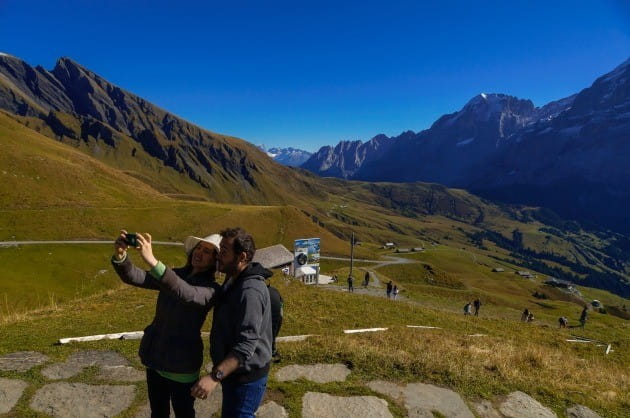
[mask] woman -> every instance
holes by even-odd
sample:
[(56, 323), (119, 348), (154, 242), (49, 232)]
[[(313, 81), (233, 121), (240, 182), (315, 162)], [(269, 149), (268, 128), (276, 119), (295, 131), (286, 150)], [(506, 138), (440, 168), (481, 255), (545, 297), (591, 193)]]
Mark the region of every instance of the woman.
[[(203, 345), (200, 334), (200, 330), (208, 312), (212, 306), (220, 288), (214, 279), (221, 237), (216, 233), (203, 238), (189, 236), (184, 243), (187, 259), (186, 265), (180, 268), (172, 269), (168, 268), (153, 256), (150, 234), (128, 234), (124, 229), (114, 243), (115, 252), (111, 262), (122, 281), (134, 286), (159, 291), (153, 321), (145, 330), (140, 346), (139, 353), (142, 362), (146, 367), (147, 384), (152, 417), (169, 417), (170, 402), (177, 417), (194, 417), (194, 398), (189, 392), (198, 379), (203, 360)], [(127, 253), (130, 242), (134, 244), (144, 260), (150, 266), (150, 271), (145, 271), (133, 265)], [(191, 286), (182, 286), (183, 282)]]

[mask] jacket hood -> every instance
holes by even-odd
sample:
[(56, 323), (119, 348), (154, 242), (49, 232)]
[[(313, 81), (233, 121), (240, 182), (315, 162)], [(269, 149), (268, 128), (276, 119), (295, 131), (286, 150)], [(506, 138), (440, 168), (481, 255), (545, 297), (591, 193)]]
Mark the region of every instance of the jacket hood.
[(244, 278), (250, 276), (262, 276), (265, 280), (273, 275), (271, 271), (263, 267), (260, 263), (256, 262), (251, 262), (239, 276)]

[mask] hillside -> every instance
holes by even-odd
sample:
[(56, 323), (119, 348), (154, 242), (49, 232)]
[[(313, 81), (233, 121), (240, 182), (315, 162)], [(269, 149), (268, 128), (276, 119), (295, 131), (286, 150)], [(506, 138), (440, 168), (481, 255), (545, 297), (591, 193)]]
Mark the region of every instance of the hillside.
[[(37, 186), (24, 173), (40, 169), (37, 164), (30, 164), (25, 150), (8, 157), (7, 167), (17, 165), (4, 209), (32, 209), (56, 204), (58, 209), (44, 211), (34, 220), (28, 211), (3, 211), (3, 236), (111, 238), (111, 231), (121, 227), (121, 218), (128, 225), (154, 230), (149, 220), (160, 220), (163, 225), (161, 238), (180, 239), (201, 225), (214, 225), (213, 216), (204, 222), (200, 218), (203, 208), (213, 206), (211, 213), (221, 213), (227, 204), (247, 204), (252, 206), (230, 206), (229, 212), (244, 214), (233, 219), (243, 226), (251, 225), (261, 232), (268, 228), (281, 230), (289, 214), (295, 214), (297, 237), (311, 231), (317, 235), (334, 237), (329, 248), (330, 253), (347, 253), (347, 239), (354, 232), (373, 247), (390, 240), (411, 247), (437, 242), (455, 246), (470, 246), (479, 252), (496, 251), (495, 257), (546, 274), (613, 291), (624, 296), (630, 295), (627, 271), (630, 259), (630, 247), (623, 236), (595, 229), (589, 231), (538, 208), (504, 207), (492, 204), (464, 191), (426, 183), (386, 184), (322, 179), (305, 171), (282, 166), (245, 141), (206, 131), (183, 120), (108, 82), (93, 72), (66, 58), (60, 59), (52, 71), (32, 67), (17, 58), (0, 55), (0, 105), (12, 112), (9, 116), (27, 127), (20, 131), (14, 123), (4, 136), (15, 143), (22, 135), (33, 137), (33, 130), (61, 142), (67, 147), (99, 161), (94, 167), (109, 167), (132, 189), (117, 193), (114, 180), (99, 189), (98, 182), (79, 181), (91, 177), (89, 171), (71, 181), (71, 174), (51, 179), (43, 163), (41, 167), (48, 181)], [(260, 205), (273, 207), (272, 212), (280, 213), (271, 224), (261, 225), (257, 221)], [(155, 197), (128, 198), (139, 186)], [(197, 214), (182, 216), (167, 208), (181, 200), (181, 211)], [(515, 112), (530, 105), (506, 99)], [(67, 185), (61, 198), (51, 193), (59, 184)], [(284, 233), (279, 240), (290, 248), (293, 237)], [(476, 101), (469, 106), (472, 113), (479, 111)], [(521, 231), (521, 239), (514, 241), (514, 231)], [(99, 197), (98, 193), (113, 194), (116, 198)], [(77, 197), (89, 190), (90, 198)], [(380, 144), (381, 138), (374, 138), (374, 147)]]
[[(537, 305), (527, 295), (528, 281), (515, 282), (504, 292), (499, 285), (493, 297), (481, 294), (483, 303), (480, 317), (465, 317), (459, 312), (470, 294), (433, 286), (417, 294), (419, 286), (412, 288), (411, 281), (402, 283), (404, 300), (395, 301), (359, 293), (351, 294), (302, 284), (277, 277), (272, 279), (285, 298), (285, 317), (281, 336), (312, 334), (306, 341), (278, 344), (283, 357), (281, 363), (273, 365), (265, 402), (273, 400), (286, 408), (292, 418), (301, 416), (303, 395), (309, 391), (325, 392), (340, 396), (375, 395), (385, 399), (391, 412), (398, 417), (407, 415), (405, 405), (394, 396), (383, 396), (368, 388), (368, 382), (379, 380), (401, 384), (421, 382), (455, 390), (472, 406), (475, 402), (499, 398), (515, 390), (527, 393), (562, 416), (566, 408), (576, 404), (586, 405), (604, 417), (623, 417), (629, 405), (629, 383), (625, 372), (629, 363), (625, 323), (618, 318), (593, 312), (585, 330), (574, 329), (558, 330), (556, 323), (558, 315), (566, 315), (574, 325), (580, 307), (565, 301), (543, 301), (547, 308)], [(56, 346), (51, 343), (62, 337), (89, 335), (142, 329), (152, 318), (155, 295), (149, 291), (124, 287), (70, 304), (40, 311), (20, 320), (2, 325), (3, 338), (0, 342), (0, 356), (23, 350), (34, 350), (50, 356), (48, 362), (27, 372), (0, 371), (0, 378), (23, 379), (30, 386), (13, 411), (16, 416), (33, 415), (30, 401), (36, 392), (51, 382), (41, 377), (42, 370), (81, 350), (113, 350), (130, 360), (134, 369), (142, 369), (137, 357), (138, 341), (100, 341)], [(307, 364), (345, 364), (352, 372), (344, 382), (316, 383), (308, 381), (282, 382), (274, 376), (282, 366)], [(130, 409), (121, 416), (134, 416), (146, 403), (146, 390), (142, 383), (136, 383)], [(76, 383), (103, 384), (103, 377), (95, 378), (100, 368), (92, 366), (68, 380)], [(605, 356), (603, 346), (566, 342), (575, 333), (612, 344), (614, 351)], [(385, 332), (344, 335), (341, 330), (386, 326)], [(536, 322), (529, 324), (519, 322), (520, 312), (525, 305), (536, 313)], [(413, 329), (406, 325), (434, 326), (439, 329)], [(379, 268), (376, 272), (383, 282), (387, 277)]]

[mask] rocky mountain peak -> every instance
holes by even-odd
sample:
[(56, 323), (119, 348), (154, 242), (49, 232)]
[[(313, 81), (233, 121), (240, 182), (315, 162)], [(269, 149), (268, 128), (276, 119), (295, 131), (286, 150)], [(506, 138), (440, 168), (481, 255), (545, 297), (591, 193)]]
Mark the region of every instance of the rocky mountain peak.
[(583, 116), (600, 112), (610, 113), (612, 111), (621, 114), (630, 111), (630, 58), (611, 71), (595, 80), (591, 86), (581, 91), (576, 97), (571, 110), (572, 117)]

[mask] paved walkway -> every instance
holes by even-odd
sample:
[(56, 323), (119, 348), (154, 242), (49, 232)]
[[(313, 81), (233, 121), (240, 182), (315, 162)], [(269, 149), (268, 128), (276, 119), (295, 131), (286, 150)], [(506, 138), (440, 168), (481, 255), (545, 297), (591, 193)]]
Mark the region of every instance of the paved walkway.
[[(51, 363), (47, 356), (34, 352), (19, 352), (0, 356), (0, 372), (11, 372), (11, 378), (0, 377), (0, 413), (10, 413), (23, 395), (29, 393), (27, 403), (33, 414), (41, 413), (57, 417), (110, 417), (126, 412), (139, 418), (151, 416), (149, 405), (134, 402), (139, 396), (139, 382), (144, 381), (144, 372), (130, 366), (130, 361), (116, 352), (110, 351), (91, 350), (74, 352), (63, 362)], [(337, 418), (342, 417), (392, 417), (391, 406), (402, 408), (408, 417), (434, 417), (434, 412), (449, 418), (475, 418), (473, 412), (480, 418), (508, 417), (521, 418), (533, 417), (546, 418), (556, 417), (554, 412), (523, 392), (514, 392), (506, 396), (487, 400), (468, 400), (452, 390), (421, 382), (403, 385), (386, 381), (371, 381), (364, 384), (373, 394), (360, 396), (341, 396), (325, 392), (326, 385), (334, 382), (336, 387), (342, 386), (353, 372), (342, 364), (315, 364), (311, 365), (289, 365), (273, 368), (269, 380), (291, 384), (302, 384), (307, 381), (311, 390), (302, 397), (301, 416), (306, 417)], [(210, 416), (220, 411), (221, 393), (218, 389), (206, 400), (197, 400), (195, 407), (199, 416)], [(280, 402), (264, 401), (256, 416), (268, 418), (289, 416), (288, 412)], [(595, 418), (600, 416), (583, 405), (573, 405), (565, 411), (568, 417)], [(99, 372), (90, 384), (71, 381), (90, 367), (97, 367)], [(27, 390), (30, 385), (26, 380), (26, 374), (33, 380), (33, 374), (40, 374), (43, 382), (34, 390)]]

